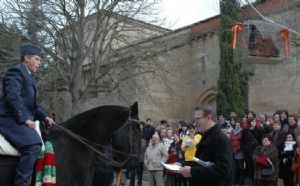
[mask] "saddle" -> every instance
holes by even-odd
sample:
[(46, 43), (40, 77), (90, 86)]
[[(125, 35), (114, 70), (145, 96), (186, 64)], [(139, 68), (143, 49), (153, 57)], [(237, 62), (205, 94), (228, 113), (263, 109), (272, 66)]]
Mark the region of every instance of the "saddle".
[[(4, 137), (0, 132), (0, 155), (18, 156), (22, 155), (18, 152), (18, 150), (13, 147)], [(45, 148), (43, 140), (41, 135), (40, 126), (40, 121), (35, 121), (36, 127), (35, 129), (37, 133), (38, 133), (41, 138), (42, 142), (42, 152), (45, 151)]]

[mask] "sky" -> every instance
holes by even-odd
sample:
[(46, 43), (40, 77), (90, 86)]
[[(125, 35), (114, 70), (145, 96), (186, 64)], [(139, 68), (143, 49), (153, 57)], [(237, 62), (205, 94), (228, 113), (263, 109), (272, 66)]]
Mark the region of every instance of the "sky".
[(183, 27), (205, 19), (213, 16), (219, 14), (219, 0), (162, 0), (161, 7), (162, 5), (162, 15), (166, 20), (164, 27), (171, 29), (175, 29)]

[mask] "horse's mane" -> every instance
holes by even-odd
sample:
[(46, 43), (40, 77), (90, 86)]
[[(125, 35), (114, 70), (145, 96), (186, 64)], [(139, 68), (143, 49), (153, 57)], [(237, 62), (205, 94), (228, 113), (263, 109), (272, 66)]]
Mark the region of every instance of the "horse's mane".
[(62, 125), (66, 126), (73, 123), (77, 123), (83, 120), (87, 120), (91, 118), (96, 119), (102, 116), (103, 116), (104, 113), (107, 113), (112, 114), (112, 113), (117, 111), (120, 112), (125, 112), (129, 113), (129, 108), (123, 106), (113, 105), (103, 105), (105, 106), (100, 106), (86, 111), (79, 114), (69, 119), (62, 123)]

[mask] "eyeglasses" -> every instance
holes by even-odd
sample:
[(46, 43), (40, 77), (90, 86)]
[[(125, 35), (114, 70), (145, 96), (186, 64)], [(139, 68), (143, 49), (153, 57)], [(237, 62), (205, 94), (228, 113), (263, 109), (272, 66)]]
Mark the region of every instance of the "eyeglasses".
[(205, 118), (204, 116), (199, 116), (195, 117), (195, 120), (199, 120)]

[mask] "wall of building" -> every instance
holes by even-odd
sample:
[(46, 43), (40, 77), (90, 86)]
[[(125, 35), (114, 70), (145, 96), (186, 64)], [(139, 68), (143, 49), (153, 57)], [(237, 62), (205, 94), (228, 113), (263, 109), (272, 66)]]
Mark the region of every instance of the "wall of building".
[[(194, 107), (204, 104), (210, 104), (214, 109), (216, 105), (215, 92), (217, 84), (219, 72), (219, 48), (218, 27), (220, 20), (218, 16), (194, 24), (139, 43), (135, 45), (124, 48), (118, 51), (118, 58), (126, 58), (134, 56), (138, 56), (136, 48), (140, 48), (152, 54), (151, 58), (166, 68), (170, 72), (165, 74), (165, 81), (159, 80), (150, 73), (142, 78), (147, 79), (148, 89), (144, 92), (139, 92), (135, 87), (145, 83), (138, 78), (134, 79), (118, 91), (106, 93), (99, 93), (90, 98), (85, 104), (85, 109), (87, 109), (106, 104), (115, 104), (128, 106), (135, 101), (139, 101), (140, 118), (144, 120), (149, 117), (155, 122), (164, 119), (168, 119), (174, 122), (183, 119), (188, 121), (192, 120)], [(249, 81), (248, 94), (248, 109), (255, 111), (257, 113), (265, 113), (270, 114), (279, 109), (287, 109), (291, 113), (300, 114), (300, 76), (299, 47), (290, 44), (291, 50), (289, 58), (283, 58), (274, 60), (269, 63), (256, 63), (261, 60), (255, 57), (252, 63), (242, 63), (244, 69), (251, 74)], [(268, 12), (267, 16), (293, 28), (300, 31), (299, 16), (300, 18), (299, 4), (288, 7), (282, 7), (279, 9), (271, 9), (268, 3)], [(299, 43), (299, 36), (293, 34), (291, 39), (296, 39)], [(67, 92), (58, 94), (63, 97), (68, 97)], [(69, 112), (68, 109), (61, 108), (64, 113)], [(141, 57), (136, 58), (134, 57), (130, 60), (141, 60)], [(274, 43), (278, 45), (282, 45), (282, 43)], [(242, 12), (246, 13), (246, 9)]]
[[(258, 113), (267, 113), (271, 114), (280, 109), (287, 109), (290, 113), (299, 114), (300, 112), (300, 105), (298, 100), (300, 100), (300, 79), (299, 75), (300, 65), (300, 57), (299, 53), (300, 47), (295, 46), (290, 40), (290, 57), (272, 61), (268, 64), (250, 64), (244, 65), (254, 73), (250, 78), (249, 85), (249, 109), (257, 112)], [(278, 11), (271, 12), (267, 16), (273, 20), (277, 20), (278, 22), (288, 26), (296, 31), (300, 31), (300, 15), (299, 2), (297, 6), (290, 7), (288, 6), (284, 6)], [(300, 36), (292, 33), (291, 38), (299, 42)], [(283, 42), (275, 43), (280, 47), (284, 48)]]
[[(189, 28), (181, 29), (169, 34), (179, 38), (185, 38), (188, 42), (182, 47), (172, 49), (167, 52), (169, 54), (166, 60), (175, 67), (174, 72), (178, 78), (173, 82), (173, 88), (172, 97), (178, 99), (170, 99), (163, 90), (157, 92), (153, 91), (158, 99), (162, 100), (155, 105), (149, 103), (147, 107), (143, 109), (143, 113), (144, 117), (151, 117), (155, 120), (166, 118), (176, 122), (180, 119), (192, 120), (193, 108), (202, 104), (211, 104), (214, 108), (216, 104), (215, 95), (215, 89), (217, 84), (219, 72), (219, 44), (218, 35), (216, 30), (220, 22), (219, 17), (214, 17), (195, 24)], [(261, 59), (256, 58), (250, 63), (242, 63), (243, 69), (250, 72), (248, 91), (248, 108), (244, 108), (260, 113), (272, 114), (279, 109), (287, 109), (290, 113), (299, 114), (300, 108), (298, 100), (300, 100), (300, 81), (299, 72), (300, 68), (299, 53), (300, 46), (296, 47), (290, 40), (290, 54), (289, 58), (284, 58), (284, 44), (281, 39), (274, 39), (276, 45), (281, 51), (281, 58), (264, 61), (260, 63)], [(265, 11), (266, 16), (300, 32), (300, 18), (299, 4), (293, 1), (289, 4), (282, 1), (276, 0), (275, 4), (269, 1), (266, 4), (258, 5), (260, 11)], [(271, 29), (266, 22), (266, 26), (265, 30), (269, 30), (271, 34), (279, 36), (279, 32), (282, 28)], [(292, 33), (291, 39), (299, 42), (300, 36)], [(259, 16), (249, 16), (249, 19), (260, 20)], [(170, 42), (174, 45), (181, 43), (175, 40)], [(203, 59), (205, 62), (205, 69), (203, 69)], [(255, 12), (248, 7), (247, 11)], [(162, 35), (161, 39), (166, 37)], [(164, 51), (161, 55), (165, 54)]]
[(144, 119), (149, 117), (156, 121), (163, 119), (168, 119), (173, 122), (183, 119), (188, 121), (192, 121), (194, 108), (203, 104), (209, 104), (215, 108), (215, 90), (217, 83), (219, 72), (219, 45), (217, 32), (212, 30), (201, 32), (202, 31), (192, 32), (192, 26), (190, 26), (161, 37), (158, 40), (165, 40), (161, 45), (161, 52), (157, 53), (158, 58), (163, 58), (169, 66), (168, 68), (172, 75), (168, 82), (169, 87), (165, 87), (158, 83), (152, 82), (151, 99), (141, 98), (142, 102), (141, 107), (141, 118)]

